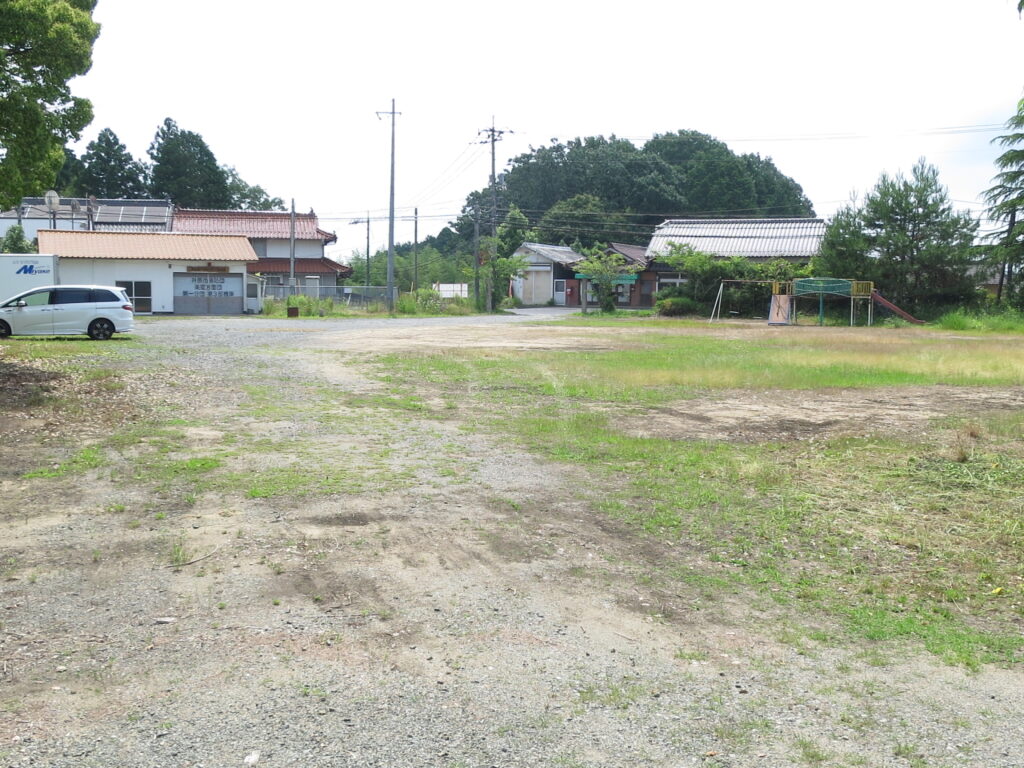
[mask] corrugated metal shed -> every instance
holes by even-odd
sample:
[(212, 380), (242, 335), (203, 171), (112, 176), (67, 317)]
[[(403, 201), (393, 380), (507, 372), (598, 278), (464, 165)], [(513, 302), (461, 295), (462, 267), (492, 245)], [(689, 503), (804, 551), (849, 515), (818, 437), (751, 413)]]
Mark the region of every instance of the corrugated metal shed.
[(646, 252), (649, 259), (666, 252), (671, 244), (685, 244), (699, 251), (722, 257), (737, 256), (753, 260), (785, 259), (796, 262), (806, 262), (818, 253), (827, 225), (823, 219), (802, 218), (798, 219), (681, 219), (667, 220), (656, 228)]
[(582, 260), (584, 256), (576, 252), (571, 248), (567, 246), (560, 246), (528, 242), (524, 242), (516, 252), (525, 255), (533, 253), (551, 261), (565, 265), (570, 265)]
[(38, 234), (40, 252), (57, 254), (61, 258), (117, 259), (121, 260), (254, 261), (259, 260), (245, 236), (222, 236), (168, 233), (95, 232), (55, 230), (41, 230)]

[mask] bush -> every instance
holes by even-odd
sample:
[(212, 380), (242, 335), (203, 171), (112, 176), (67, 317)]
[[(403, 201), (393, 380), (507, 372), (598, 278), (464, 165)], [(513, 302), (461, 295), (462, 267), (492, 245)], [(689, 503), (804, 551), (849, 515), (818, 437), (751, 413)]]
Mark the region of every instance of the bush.
[(944, 330), (959, 331), (987, 331), (1010, 332), (1024, 332), (1024, 313), (1011, 309), (1007, 309), (985, 313), (971, 313), (961, 308), (941, 316), (935, 323)]
[(655, 304), (655, 311), (658, 315), (667, 316), (673, 316), (696, 315), (704, 314), (706, 310), (703, 304), (691, 298), (683, 296), (671, 296), (667, 298), (661, 298), (661, 292), (659, 292), (659, 298)]
[(521, 308), (523, 305), (522, 301), (518, 298), (513, 296), (506, 296), (499, 304), (498, 308), (502, 310), (508, 310), (516, 308)]
[(454, 301), (444, 305), (444, 314), (455, 316), (464, 316), (473, 314), (474, 310), (471, 305), (462, 301)]

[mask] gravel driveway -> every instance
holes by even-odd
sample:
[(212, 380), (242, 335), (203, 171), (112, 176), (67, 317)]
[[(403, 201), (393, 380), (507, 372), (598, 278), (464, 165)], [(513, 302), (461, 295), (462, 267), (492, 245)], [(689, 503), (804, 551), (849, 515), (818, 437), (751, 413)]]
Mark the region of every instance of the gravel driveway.
[[(785, 613), (761, 596), (719, 590), (700, 553), (648, 539), (595, 511), (600, 489), (577, 470), (540, 460), (466, 423), (458, 411), (438, 415), (382, 406), (385, 389), (368, 361), (374, 352), (407, 344), (506, 344), (523, 338), (522, 322), (564, 315), (555, 308), (507, 316), (413, 320), (270, 320), (258, 318), (172, 318), (140, 322), (140, 344), (112, 350), (128, 381), (77, 423), (43, 424), (2, 448), (0, 648), (0, 765), (70, 767), (371, 766), (917, 766), (1023, 766), (1024, 688), (1019, 670), (987, 669), (971, 674), (910, 650), (793, 641)], [(62, 468), (88, 444), (102, 448), (102, 460), (77, 470), (32, 479), (10, 469), (22, 447)], [(669, 589), (650, 577), (667, 569), (679, 574)]]

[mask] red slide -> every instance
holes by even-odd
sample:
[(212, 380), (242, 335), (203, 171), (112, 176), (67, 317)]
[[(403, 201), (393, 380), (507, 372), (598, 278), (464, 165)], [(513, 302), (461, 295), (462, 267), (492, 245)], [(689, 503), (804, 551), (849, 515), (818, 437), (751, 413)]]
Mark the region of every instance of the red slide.
[(875, 290), (872, 295), (873, 301), (880, 306), (890, 311), (908, 322), (915, 324), (925, 324), (925, 322), (914, 317), (885, 298)]

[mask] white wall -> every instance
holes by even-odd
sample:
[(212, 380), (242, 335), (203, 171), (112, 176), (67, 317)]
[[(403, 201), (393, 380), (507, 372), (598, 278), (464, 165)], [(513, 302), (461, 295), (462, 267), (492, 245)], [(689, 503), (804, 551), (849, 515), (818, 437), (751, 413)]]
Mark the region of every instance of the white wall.
[[(122, 260), (102, 259), (61, 258), (59, 264), (60, 282), (64, 284), (80, 284), (115, 285), (117, 280), (132, 281), (149, 281), (152, 285), (152, 312), (173, 312), (173, 277), (175, 272), (185, 272), (188, 267), (206, 267), (207, 261)], [(211, 262), (216, 267), (227, 267), (230, 274), (246, 274), (246, 262)]]
[[(314, 258), (318, 259), (324, 255), (324, 248), (321, 240), (295, 240), (295, 258)], [(266, 244), (266, 258), (290, 258), (290, 241), (286, 239), (267, 239)]]

